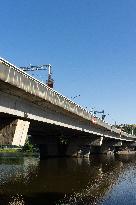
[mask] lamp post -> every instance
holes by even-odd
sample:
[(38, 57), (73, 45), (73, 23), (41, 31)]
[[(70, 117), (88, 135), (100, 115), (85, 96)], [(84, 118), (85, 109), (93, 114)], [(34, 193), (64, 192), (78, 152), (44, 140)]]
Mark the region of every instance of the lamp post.
[(77, 95), (73, 97), (71, 97), (72, 100), (76, 99), (74, 98), (80, 97), (80, 93), (79, 95)]

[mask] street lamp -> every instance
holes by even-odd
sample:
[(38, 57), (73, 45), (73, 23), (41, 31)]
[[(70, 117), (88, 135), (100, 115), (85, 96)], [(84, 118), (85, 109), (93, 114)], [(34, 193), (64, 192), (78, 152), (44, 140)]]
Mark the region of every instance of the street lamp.
[(79, 95), (77, 95), (73, 97), (71, 97), (72, 100), (76, 99), (74, 98), (80, 97), (80, 93)]

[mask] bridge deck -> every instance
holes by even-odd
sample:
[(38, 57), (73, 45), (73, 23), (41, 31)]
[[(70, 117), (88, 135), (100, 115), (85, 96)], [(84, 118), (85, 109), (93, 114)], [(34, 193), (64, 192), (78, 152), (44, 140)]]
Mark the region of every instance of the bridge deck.
[(50, 88), (45, 84), (36, 79), (12, 64), (2, 58), (0, 58), (0, 80), (24, 91), (32, 96), (35, 96), (64, 110), (74, 114), (81, 117), (82, 118), (88, 120), (92, 125), (94, 122), (94, 118), (95, 120), (95, 124), (106, 129), (115, 133), (120, 134), (126, 138), (131, 139), (136, 139), (136, 136), (128, 135), (127, 133), (123, 132), (116, 128), (96, 117), (94, 116), (88, 111), (72, 101), (64, 96), (60, 94), (51, 88)]

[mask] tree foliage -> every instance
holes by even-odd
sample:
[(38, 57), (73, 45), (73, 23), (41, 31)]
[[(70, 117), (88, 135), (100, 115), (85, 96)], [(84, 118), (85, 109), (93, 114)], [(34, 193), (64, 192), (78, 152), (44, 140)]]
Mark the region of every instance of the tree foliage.
[(39, 151), (38, 150), (37, 146), (33, 144), (32, 144), (30, 136), (29, 138), (28, 136), (22, 150), (24, 152), (32, 152), (30, 153), (35, 152)]
[(123, 131), (129, 134), (131, 134), (136, 135), (136, 125), (134, 124), (119, 124), (121, 125), (116, 125), (116, 127), (121, 129)]

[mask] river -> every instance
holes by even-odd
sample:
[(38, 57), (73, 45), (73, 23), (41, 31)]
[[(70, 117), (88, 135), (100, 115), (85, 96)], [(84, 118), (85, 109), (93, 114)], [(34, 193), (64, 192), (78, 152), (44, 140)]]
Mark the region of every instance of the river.
[(37, 157), (18, 157), (14, 156), (10, 157), (4, 156), (0, 158), (0, 205), (46, 205), (50, 204), (61, 205), (70, 205), (68, 204), (77, 205), (83, 204), (90, 205), (136, 205), (136, 155), (122, 156), (116, 156), (110, 155), (108, 156), (91, 156), (90, 159), (64, 158), (54, 158), (45, 160), (41, 160)]

